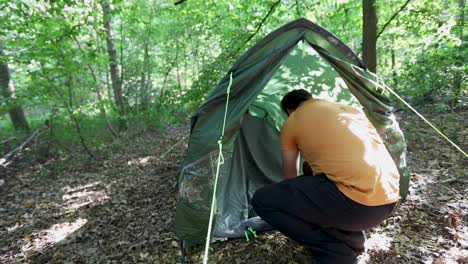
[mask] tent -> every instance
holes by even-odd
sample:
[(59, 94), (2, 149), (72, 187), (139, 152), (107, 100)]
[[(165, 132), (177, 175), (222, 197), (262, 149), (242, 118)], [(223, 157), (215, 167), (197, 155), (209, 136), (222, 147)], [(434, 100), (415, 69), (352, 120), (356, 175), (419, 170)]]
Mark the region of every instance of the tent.
[(223, 124), (227, 99), (227, 90), (232, 76), (222, 149), (224, 163), (220, 170), (217, 190), (213, 234), (214, 238), (220, 239), (239, 236), (239, 234), (231, 231), (242, 226), (243, 222), (256, 216), (250, 204), (250, 200), (256, 190), (267, 184), (282, 181), (279, 131), (287, 117), (280, 109), (281, 98), (290, 90), (301, 88), (309, 90), (315, 98), (321, 98), (355, 106), (363, 110), (379, 132), (401, 173), (400, 191), (403, 198), (407, 195), (409, 178), (405, 160), (406, 148), (404, 137), (392, 112), (391, 102), (385, 92), (385, 88), (375, 75), (368, 71), (354, 52), (335, 36), (319, 26), (306, 19), (298, 19), (283, 26), (267, 35), (247, 51), (231, 68), (206, 99), (192, 118), (190, 138), (187, 152), (181, 168), (178, 180), (178, 197), (175, 222), (175, 233), (187, 245), (205, 242), (207, 232), (219, 149), (218, 142)]

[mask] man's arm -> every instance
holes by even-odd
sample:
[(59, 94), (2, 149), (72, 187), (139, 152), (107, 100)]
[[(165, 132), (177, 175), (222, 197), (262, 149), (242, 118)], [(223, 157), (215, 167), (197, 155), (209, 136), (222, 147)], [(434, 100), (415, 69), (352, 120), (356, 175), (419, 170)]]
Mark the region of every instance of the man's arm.
[(289, 179), (297, 177), (298, 173), (298, 150), (283, 150), (282, 153), (283, 176), (287, 179)]

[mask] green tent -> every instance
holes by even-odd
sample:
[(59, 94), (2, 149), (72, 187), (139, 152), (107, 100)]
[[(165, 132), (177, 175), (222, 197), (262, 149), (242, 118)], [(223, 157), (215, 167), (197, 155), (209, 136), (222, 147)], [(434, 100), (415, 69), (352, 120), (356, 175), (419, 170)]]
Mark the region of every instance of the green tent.
[(258, 188), (282, 180), (281, 159), (279, 132), (286, 118), (280, 107), (281, 98), (290, 90), (301, 88), (309, 90), (315, 98), (320, 98), (356, 106), (364, 111), (379, 132), (401, 172), (401, 197), (405, 197), (408, 190), (409, 178), (405, 158), (406, 146), (404, 137), (392, 112), (393, 108), (383, 85), (376, 76), (367, 70), (352, 50), (336, 37), (321, 27), (305, 19), (297, 19), (272, 32), (248, 50), (232, 67), (199, 108), (192, 120), (188, 150), (179, 175), (175, 230), (178, 237), (189, 245), (205, 241), (207, 232), (219, 149), (218, 140), (221, 134), (227, 99), (227, 90), (232, 73), (232, 82), (222, 149), (224, 160), (219, 175), (214, 222), (213, 236), (220, 239), (239, 236), (234, 230), (241, 227), (241, 223), (256, 216), (250, 204), (251, 197)]

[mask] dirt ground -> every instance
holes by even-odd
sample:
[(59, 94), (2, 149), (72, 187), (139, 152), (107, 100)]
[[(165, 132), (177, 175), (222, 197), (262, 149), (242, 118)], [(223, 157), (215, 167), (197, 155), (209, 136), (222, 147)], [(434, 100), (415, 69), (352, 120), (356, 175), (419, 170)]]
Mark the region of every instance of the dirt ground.
[[(186, 147), (187, 127), (169, 129), (163, 133), (146, 133), (132, 136), (131, 140), (108, 146), (109, 158), (98, 161), (80, 161), (75, 156), (59, 157), (54, 161), (28, 168), (0, 180), (0, 263), (177, 263), (180, 255), (179, 243), (173, 232), (176, 197), (176, 178)], [(467, 188), (468, 178), (468, 159), (458, 152), (419, 119), (407, 113), (402, 113), (401, 125), (408, 140), (408, 161), (411, 172), (411, 188), (409, 196), (394, 215), (377, 228), (368, 231), (367, 252), (360, 256), (360, 263), (468, 263), (468, 227), (467, 222), (468, 200)], [(276, 232), (261, 235), (253, 240), (238, 239), (214, 243), (210, 252), (210, 263), (310, 263), (310, 257), (305, 248)], [(429, 114), (430, 119), (466, 151), (468, 150), (468, 111), (441, 114)], [(186, 263), (201, 263), (202, 246), (189, 250)], [(172, 145), (182, 142), (166, 155), (161, 157)]]

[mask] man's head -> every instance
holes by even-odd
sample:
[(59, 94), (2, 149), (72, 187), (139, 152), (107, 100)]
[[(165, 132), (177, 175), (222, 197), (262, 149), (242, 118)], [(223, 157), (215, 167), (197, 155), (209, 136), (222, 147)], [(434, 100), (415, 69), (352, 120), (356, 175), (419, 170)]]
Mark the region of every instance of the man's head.
[(307, 100), (312, 98), (311, 94), (307, 91), (304, 89), (297, 89), (299, 90), (294, 90), (285, 95), (282, 100), (281, 103), (282, 110), (289, 116), (290, 114), (298, 108), (301, 103)]

